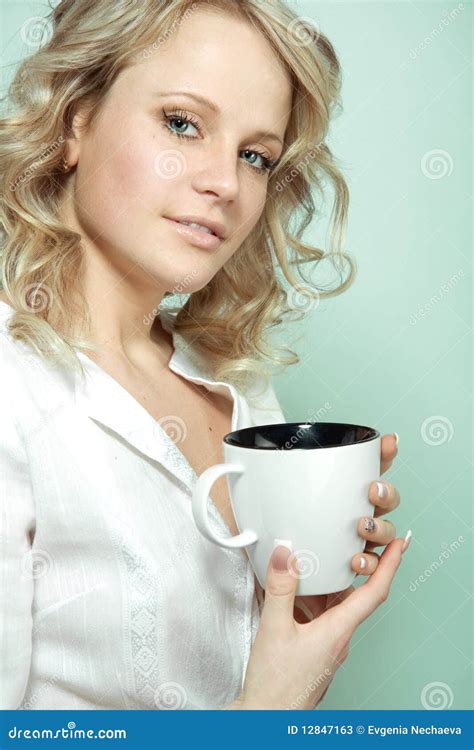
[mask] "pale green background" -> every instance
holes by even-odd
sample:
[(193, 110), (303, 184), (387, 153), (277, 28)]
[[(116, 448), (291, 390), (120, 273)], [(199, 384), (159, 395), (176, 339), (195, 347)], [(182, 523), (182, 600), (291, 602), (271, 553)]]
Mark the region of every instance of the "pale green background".
[[(372, 425), (383, 433), (400, 433), (399, 457), (385, 477), (401, 491), (402, 503), (391, 516), (400, 537), (411, 527), (414, 538), (394, 581), (388, 601), (358, 629), (351, 643), (351, 657), (342, 665), (321, 707), (327, 709), (419, 709), (428, 706), (456, 709), (472, 708), (472, 452), (471, 371), (472, 153), (472, 4), (433, 2), (292, 2), (298, 14), (312, 19), (333, 43), (344, 70), (344, 111), (333, 123), (329, 144), (342, 163), (352, 196), (346, 249), (356, 258), (359, 270), (355, 284), (343, 295), (314, 305), (304, 322), (287, 328), (285, 339), (303, 360), (273, 380), (288, 421), (305, 420), (317, 414), (320, 421), (343, 421)], [(31, 51), (21, 40), (20, 29), (30, 16), (44, 16), (47, 4), (3, 1), (3, 89), (7, 84), (16, 62)], [(315, 224), (303, 237), (321, 247), (327, 247), (326, 225)], [(445, 27), (441, 20), (457, 7), (459, 14)], [(422, 168), (423, 159), (432, 165), (432, 173)], [(440, 161), (429, 152), (443, 150)], [(427, 569), (424, 582), (414, 585)]]

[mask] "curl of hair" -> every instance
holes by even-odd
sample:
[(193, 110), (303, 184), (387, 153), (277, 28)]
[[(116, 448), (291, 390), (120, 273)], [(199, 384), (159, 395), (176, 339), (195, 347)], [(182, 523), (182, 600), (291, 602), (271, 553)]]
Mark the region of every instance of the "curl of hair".
[[(100, 348), (83, 334), (90, 330), (90, 313), (80, 291), (83, 256), (81, 236), (63, 224), (57, 214), (67, 175), (61, 168), (64, 144), (78, 106), (87, 104), (86, 127), (92, 123), (112, 83), (124, 68), (149, 57), (201, 5), (247, 20), (264, 35), (289, 74), (293, 89), (293, 101), (282, 157), (269, 178), (266, 204), (257, 224), (239, 248), (204, 288), (191, 294), (183, 306), (162, 306), (175, 314), (175, 331), (191, 340), (209, 364), (209, 372), (245, 392), (261, 374), (267, 387), (270, 364), (286, 366), (301, 361), (296, 353), (282, 346), (278, 353), (268, 334), (286, 320), (301, 320), (322, 297), (336, 296), (351, 285), (357, 268), (354, 259), (344, 251), (349, 197), (347, 184), (325, 140), (333, 113), (341, 110), (341, 68), (332, 44), (316, 27), (299, 17), (281, 0), (141, 0), (140, 11), (128, 0), (62, 0), (44, 21), (51, 39), (19, 64), (7, 94), (13, 105), (13, 114), (0, 120), (1, 221), (4, 229), (0, 250), (1, 285), (14, 311), (8, 328), (13, 337), (32, 346), (43, 358), (85, 373), (75, 348), (97, 352)], [(327, 180), (334, 190), (328, 253), (304, 243), (300, 237), (317, 213), (315, 198), (321, 204)], [(321, 260), (329, 260), (342, 276), (339, 286), (322, 289), (306, 279), (300, 267), (311, 263), (311, 276)], [(82, 327), (78, 335), (72, 333), (79, 320)]]

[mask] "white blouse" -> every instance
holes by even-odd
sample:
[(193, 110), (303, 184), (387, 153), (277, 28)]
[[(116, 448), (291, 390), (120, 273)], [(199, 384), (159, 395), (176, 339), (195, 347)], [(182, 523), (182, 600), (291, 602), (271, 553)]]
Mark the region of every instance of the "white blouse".
[[(13, 308), (0, 301), (0, 431), (1, 512), (0, 541), (1, 563), (0, 610), (0, 709), (217, 709), (229, 704), (240, 694), (251, 647), (257, 632), (262, 604), (255, 592), (256, 580), (245, 550), (221, 548), (205, 539), (195, 527), (191, 509), (191, 492), (197, 477), (178, 445), (126, 389), (83, 353), (77, 351), (87, 372), (86, 381), (62, 368), (47, 365), (29, 346), (12, 338), (5, 326)], [(174, 350), (168, 366), (176, 374), (233, 400), (232, 430), (259, 424), (286, 421), (271, 385), (255, 406), (233, 386), (210, 378), (201, 357), (173, 328), (174, 314), (166, 310), (159, 314), (164, 328), (172, 334)], [(210, 497), (209, 508), (216, 530), (228, 536), (231, 532)]]

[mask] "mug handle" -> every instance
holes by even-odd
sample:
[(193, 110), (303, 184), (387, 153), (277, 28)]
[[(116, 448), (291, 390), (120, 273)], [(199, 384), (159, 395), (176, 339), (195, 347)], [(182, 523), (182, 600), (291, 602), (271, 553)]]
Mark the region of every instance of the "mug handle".
[(192, 503), (192, 511), (195, 522), (200, 532), (210, 541), (220, 546), (231, 548), (240, 548), (252, 544), (257, 541), (258, 536), (255, 531), (248, 529), (237, 535), (229, 537), (222, 537), (214, 533), (209, 524), (208, 507), (208, 499), (209, 493), (215, 481), (227, 473), (235, 472), (239, 474), (245, 472), (245, 467), (240, 464), (223, 463), (212, 466), (205, 470), (199, 477), (193, 490)]

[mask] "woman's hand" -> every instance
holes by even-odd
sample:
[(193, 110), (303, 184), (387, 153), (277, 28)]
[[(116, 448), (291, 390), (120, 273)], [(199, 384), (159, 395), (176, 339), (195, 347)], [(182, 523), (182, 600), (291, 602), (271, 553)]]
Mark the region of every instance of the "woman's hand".
[[(364, 552), (356, 554), (352, 559), (352, 569), (358, 574), (371, 576), (375, 571), (379, 563), (379, 555), (372, 550), (379, 546), (385, 546), (396, 537), (396, 530), (394, 524), (388, 520), (375, 521), (366, 527), (367, 518), (359, 518), (358, 525), (358, 534), (367, 541)], [(352, 586), (343, 591), (328, 595), (296, 596), (295, 603), (294, 617), (298, 623), (306, 623), (317, 617), (354, 590)], [(390, 512), (397, 508), (400, 502), (400, 495), (393, 484), (374, 481), (369, 488), (369, 499), (375, 507), (374, 517), (377, 518)], [(380, 471), (381, 475), (390, 468), (397, 454), (397, 440), (394, 434), (383, 436), (381, 442), (381, 464)], [(378, 484), (385, 488), (385, 493), (380, 498)]]
[(314, 620), (305, 624), (297, 623), (293, 616), (295, 595), (298, 583), (297, 558), (287, 548), (280, 546), (274, 551), (268, 566), (265, 584), (265, 601), (257, 634), (251, 652), (247, 667), (243, 689), (237, 700), (228, 709), (312, 709), (320, 702), (339, 667), (347, 658), (350, 640), (358, 626), (388, 598), (391, 584), (401, 561), (404, 539), (395, 539), (385, 547), (375, 572), (357, 590), (352, 587), (338, 594), (340, 601), (333, 603)]

